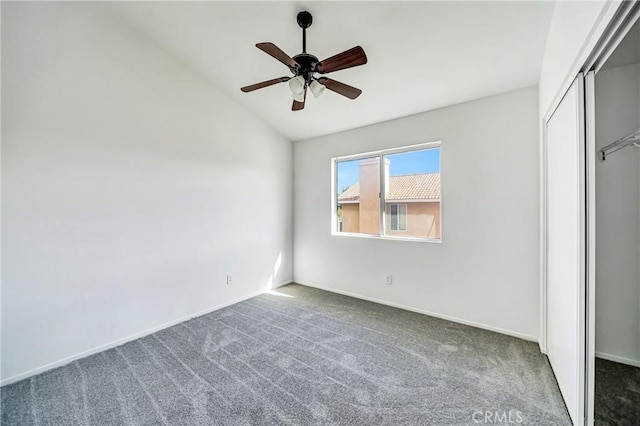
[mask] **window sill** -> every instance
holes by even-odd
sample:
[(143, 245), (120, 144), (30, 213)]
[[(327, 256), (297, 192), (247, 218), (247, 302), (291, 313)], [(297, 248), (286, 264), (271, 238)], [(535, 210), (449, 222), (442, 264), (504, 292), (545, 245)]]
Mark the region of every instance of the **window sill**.
[(378, 240), (387, 240), (404, 241), (426, 243), (434, 243), (438, 244), (442, 243), (442, 239), (433, 239), (414, 237), (390, 236), (385, 236), (369, 234), (354, 233), (338, 232), (332, 232), (332, 236), (337, 237), (360, 238)]

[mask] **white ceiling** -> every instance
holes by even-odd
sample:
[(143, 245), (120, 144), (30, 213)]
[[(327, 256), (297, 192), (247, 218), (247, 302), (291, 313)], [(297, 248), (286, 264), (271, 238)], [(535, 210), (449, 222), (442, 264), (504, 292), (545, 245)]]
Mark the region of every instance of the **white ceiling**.
[[(537, 84), (547, 34), (554, 8), (554, 2), (296, 2), (114, 2), (105, 6), (184, 64), (211, 81), (221, 90), (290, 139), (296, 141), (358, 127)], [(322, 59), (358, 45), (363, 47), (368, 57), (367, 65), (328, 74), (332, 78), (362, 89), (363, 93), (357, 100), (350, 100), (327, 90), (318, 100), (309, 95), (304, 111), (292, 112), (287, 83), (243, 94), (239, 87), (290, 74), (286, 67), (253, 46), (259, 42), (273, 42), (292, 57), (301, 51), (301, 31), (296, 22), (296, 12), (307, 9), (313, 14), (314, 23), (307, 31), (307, 51)]]

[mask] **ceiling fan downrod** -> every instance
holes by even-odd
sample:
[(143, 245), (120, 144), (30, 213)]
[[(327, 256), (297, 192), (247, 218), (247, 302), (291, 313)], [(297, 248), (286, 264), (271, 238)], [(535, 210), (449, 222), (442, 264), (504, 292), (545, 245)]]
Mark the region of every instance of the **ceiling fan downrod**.
[(293, 58), (299, 66), (296, 69), (292, 70), (295, 76), (301, 76), (304, 80), (306, 85), (310, 84), (313, 78), (314, 68), (319, 61), (317, 57), (306, 52), (306, 29), (310, 27), (313, 21), (312, 15), (307, 11), (302, 11), (297, 14), (297, 22), (300, 28), (302, 28), (303, 33), (302, 42), (302, 53), (295, 56)]
[(302, 28), (303, 32), (302, 45), (302, 53), (306, 53), (306, 29), (312, 25), (313, 19), (311, 14), (307, 11), (300, 11), (297, 16), (297, 21), (298, 25)]

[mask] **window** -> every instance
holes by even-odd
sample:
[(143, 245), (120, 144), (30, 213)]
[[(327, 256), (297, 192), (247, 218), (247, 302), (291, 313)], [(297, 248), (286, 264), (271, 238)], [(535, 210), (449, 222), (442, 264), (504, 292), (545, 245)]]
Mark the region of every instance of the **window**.
[(393, 231), (406, 231), (406, 220), (407, 204), (391, 204), (390, 207), (391, 214), (391, 218), (390, 229)]
[(368, 236), (439, 241), (441, 237), (440, 143), (438, 142), (333, 159), (333, 186), (334, 190), (333, 215), (333, 235)]

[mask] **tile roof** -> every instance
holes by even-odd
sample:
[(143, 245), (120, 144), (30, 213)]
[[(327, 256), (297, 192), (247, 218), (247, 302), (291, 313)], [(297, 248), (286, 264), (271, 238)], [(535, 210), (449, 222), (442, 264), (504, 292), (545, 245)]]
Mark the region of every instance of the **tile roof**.
[(348, 201), (358, 201), (360, 192), (359, 186), (359, 182), (356, 182), (356, 183), (346, 189), (340, 194), (339, 193), (338, 200), (339, 202)]
[[(429, 173), (425, 174), (417, 174), (397, 176), (389, 176), (389, 190), (385, 200), (436, 200), (440, 199), (440, 173)], [(341, 193), (338, 197), (338, 202), (358, 201), (360, 193), (359, 182), (357, 182)]]

